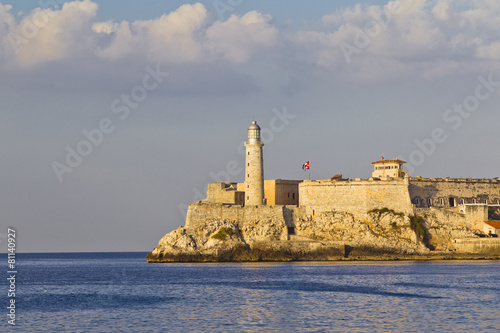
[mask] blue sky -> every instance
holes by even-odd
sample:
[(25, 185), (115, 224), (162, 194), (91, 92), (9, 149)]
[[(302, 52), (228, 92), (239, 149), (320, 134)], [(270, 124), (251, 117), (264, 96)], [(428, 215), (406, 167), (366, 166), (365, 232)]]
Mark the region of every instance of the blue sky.
[[(147, 251), (155, 247), (162, 235), (183, 224), (186, 204), (202, 198), (208, 182), (219, 180), (243, 181), (241, 146), (249, 123), (255, 119), (264, 130), (265, 178), (302, 179), (307, 177), (300, 166), (310, 159), (312, 179), (325, 179), (339, 173), (351, 178), (371, 176), (371, 162), (384, 157), (406, 159), (411, 176), (438, 177), (499, 177), (498, 135), (500, 84), (500, 5), (495, 1), (341, 1), (235, 1), (226, 13), (217, 12), (216, 1), (194, 2), (166, 1), (67, 1), (65, 6), (48, 10), (34, 1), (0, 2), (0, 129), (2, 133), (2, 185), (0, 193), (3, 227), (12, 226), (19, 230), (19, 251)], [(5, 232), (0, 229), (0, 240), (3, 245)]]

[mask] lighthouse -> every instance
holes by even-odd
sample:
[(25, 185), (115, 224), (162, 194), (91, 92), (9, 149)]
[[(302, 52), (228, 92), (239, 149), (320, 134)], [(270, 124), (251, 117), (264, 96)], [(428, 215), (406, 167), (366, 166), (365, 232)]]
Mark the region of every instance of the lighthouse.
[(254, 120), (248, 128), (248, 140), (245, 144), (246, 150), (245, 191), (245, 205), (261, 205), (265, 204), (264, 199), (264, 186), (263, 153), (262, 148), (265, 144), (261, 141), (260, 132), (260, 128)]

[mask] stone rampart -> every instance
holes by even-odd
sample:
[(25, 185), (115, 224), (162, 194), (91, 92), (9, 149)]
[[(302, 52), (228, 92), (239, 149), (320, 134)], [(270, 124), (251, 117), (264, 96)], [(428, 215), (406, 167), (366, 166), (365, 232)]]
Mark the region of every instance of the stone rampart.
[(417, 207), (426, 208), (434, 206), (439, 207), (454, 207), (463, 204), (500, 204), (500, 180), (494, 179), (479, 179), (457, 178), (417, 178), (409, 178), (409, 190), (412, 201)]
[(347, 212), (357, 215), (363, 215), (373, 209), (388, 208), (406, 215), (410, 215), (414, 214), (414, 209), (410, 199), (408, 188), (408, 183), (406, 179), (381, 180), (371, 180), (353, 180), (331, 181), (327, 180), (315, 181), (305, 181), (299, 184), (299, 206), (305, 209), (305, 214), (313, 216), (322, 212), (329, 211), (338, 211)]
[(481, 254), (496, 255), (500, 255), (500, 238), (475, 238), (471, 239), (455, 239), (455, 247), (458, 252), (469, 253)]
[(207, 201), (214, 203), (235, 204), (239, 205), (243, 205), (245, 201), (244, 197), (245, 193), (237, 189), (238, 185), (237, 183), (229, 182), (218, 182), (214, 183), (209, 183), (208, 186), (206, 202)]
[(207, 223), (218, 221), (224, 221), (240, 226), (247, 224), (258, 223), (262, 224), (271, 223), (276, 223), (290, 227), (294, 225), (293, 221), (297, 219), (296, 206), (285, 206), (281, 205), (271, 206), (262, 205), (254, 206), (229, 205), (199, 201), (199, 202), (189, 204), (185, 227), (190, 230), (194, 230), (201, 227)]

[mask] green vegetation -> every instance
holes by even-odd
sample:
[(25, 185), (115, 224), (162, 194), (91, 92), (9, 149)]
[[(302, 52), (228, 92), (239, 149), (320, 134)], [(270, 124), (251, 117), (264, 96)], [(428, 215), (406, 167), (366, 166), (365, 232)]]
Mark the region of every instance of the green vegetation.
[(417, 216), (410, 216), (410, 223), (412, 230), (413, 230), (419, 235), (423, 238), (425, 239), (426, 233), (426, 232), (423, 226), (423, 221), (421, 217)]
[(422, 240), (424, 244), (428, 249), (433, 250), (435, 249), (433, 245), (430, 242), (430, 235), (424, 227), (424, 223), (423, 219), (419, 216), (408, 216), (410, 220), (410, 225), (411, 229), (415, 231), (417, 235), (421, 236)]
[(226, 239), (226, 236), (230, 236), (233, 235), (233, 232), (231, 228), (223, 227), (217, 233), (213, 235), (212, 236), (211, 238), (217, 239), (223, 241)]
[(397, 223), (396, 222), (392, 222), (391, 225), (394, 229), (397, 229)]
[(369, 211), (367, 212), (370, 213), (377, 213), (381, 214), (384, 213), (390, 213), (397, 216), (403, 217), (404, 215), (404, 213), (400, 212), (395, 212), (394, 210), (383, 207), (385, 208), (378, 209), (376, 208)]

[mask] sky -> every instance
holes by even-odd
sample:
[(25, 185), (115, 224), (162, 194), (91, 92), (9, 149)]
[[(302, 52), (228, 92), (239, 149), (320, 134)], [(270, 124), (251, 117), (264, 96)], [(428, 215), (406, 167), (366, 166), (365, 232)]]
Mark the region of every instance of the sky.
[(189, 1), (81, 1), (43, 0), (0, 2), (0, 129), (1, 133), (0, 246), (7, 251), (7, 227), (16, 228), (18, 252), (151, 251), (163, 235), (184, 224), (187, 204), (204, 198), (207, 183), (226, 180), (244, 182), (244, 158), (242, 147), (248, 125), (255, 119), (263, 130), (265, 179), (305, 179), (309, 175), (300, 168), (309, 159), (312, 179), (327, 179), (338, 173), (350, 178), (368, 178), (374, 168), (369, 164), (383, 157), (404, 159), (411, 176), (436, 177), (492, 178), (500, 176), (499, 134), (500, 112), (500, 1), (399, 0), (393, 1), (257, 1), (241, 0)]

